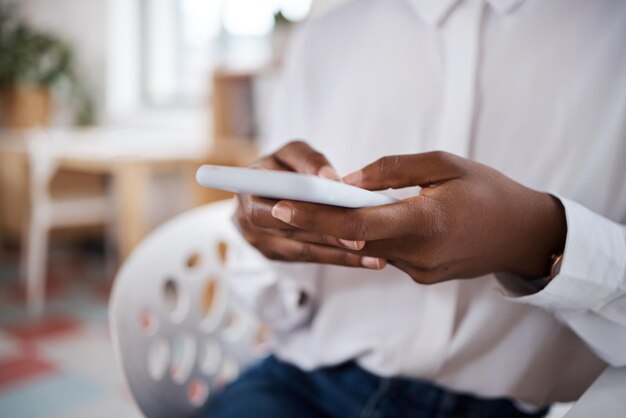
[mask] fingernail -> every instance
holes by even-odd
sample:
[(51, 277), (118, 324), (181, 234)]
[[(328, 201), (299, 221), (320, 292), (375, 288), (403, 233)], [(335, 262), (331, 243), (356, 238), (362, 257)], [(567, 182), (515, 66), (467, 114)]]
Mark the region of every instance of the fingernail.
[(361, 170), (359, 170), (345, 176), (343, 179), (344, 182), (349, 184), (356, 185), (360, 184), (363, 178), (363, 174)]
[(373, 257), (362, 257), (361, 262), (362, 265), (367, 268), (374, 269), (381, 269), (384, 265), (383, 261), (381, 259)]
[(333, 180), (338, 180), (341, 178), (340, 177), (334, 168), (328, 165), (324, 165), (318, 172), (318, 176)]
[(271, 211), (272, 216), (286, 223), (290, 223), (290, 222), (292, 218), (292, 209), (280, 203), (276, 203), (278, 204), (274, 205)]
[(339, 239), (340, 243), (346, 247), (355, 250), (360, 250), (364, 247), (365, 243), (365, 241), (355, 241)]

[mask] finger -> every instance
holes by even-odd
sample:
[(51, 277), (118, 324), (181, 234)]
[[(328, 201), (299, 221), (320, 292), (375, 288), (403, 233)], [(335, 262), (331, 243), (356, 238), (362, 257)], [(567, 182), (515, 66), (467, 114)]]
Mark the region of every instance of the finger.
[[(269, 258), (278, 259), (289, 261), (289, 256), (293, 257), (291, 253), (284, 254), (280, 251), (282, 239), (287, 239), (290, 241), (318, 244), (323, 247), (331, 246), (340, 247), (344, 245), (344, 252), (357, 251), (365, 246), (363, 241), (357, 242), (353, 241), (341, 242), (342, 241), (333, 237), (301, 231), (294, 231), (286, 230), (261, 228), (251, 224), (241, 214), (238, 210), (233, 218), (238, 228), (246, 240)], [(362, 254), (353, 254), (360, 258), (359, 265), (354, 265), (358, 260), (351, 256), (346, 262), (354, 261), (350, 265), (377, 269), (382, 268), (387, 264), (384, 258)], [(338, 264), (338, 262), (328, 262), (331, 264)], [(323, 259), (318, 262), (324, 262)]]
[(273, 229), (294, 229), (294, 226), (289, 225), (274, 217), (271, 212), (273, 207), (277, 201), (270, 199), (262, 198), (250, 195), (242, 194), (237, 195), (239, 202), (239, 206), (244, 216), (249, 223), (257, 227)]
[(252, 162), (248, 167), (250, 168), (271, 170), (282, 171), (292, 171), (290, 168), (283, 164), (279, 161), (272, 155), (266, 156), (258, 159)]
[[(340, 248), (351, 251), (359, 251), (365, 247), (365, 241), (356, 241), (342, 240), (337, 238), (322, 234), (315, 233), (293, 229), (280, 229), (259, 227), (248, 222), (245, 218), (242, 221), (239, 216), (233, 215), (232, 219), (236, 227), (253, 246), (264, 246), (268, 237), (278, 237), (300, 242)], [(363, 253), (361, 256), (370, 255)]]
[(318, 175), (335, 180), (339, 180), (340, 178), (325, 156), (311, 147), (303, 141), (294, 141), (279, 149), (274, 155), (277, 161), (295, 171), (303, 174)]
[(263, 229), (264, 233), (283, 237), (298, 241), (342, 248), (351, 251), (363, 256), (369, 256), (377, 258), (386, 259), (397, 258), (402, 259), (414, 257), (415, 252), (424, 253), (421, 243), (412, 242), (410, 249), (406, 251), (402, 248), (398, 248), (398, 239), (387, 239), (368, 241), (345, 240), (319, 233), (295, 229), (289, 230), (267, 230)]
[(296, 241), (286, 238), (280, 237), (268, 236), (263, 246), (259, 250), (267, 257), (274, 260), (297, 262), (302, 262), (328, 264), (352, 267), (363, 267), (371, 269), (383, 269), (386, 265), (386, 260), (356, 254), (337, 248)]
[(398, 248), (398, 240), (394, 239), (389, 239), (370, 241), (357, 241), (343, 240), (323, 234), (299, 230), (263, 230), (265, 234), (269, 234), (276, 235), (298, 241), (336, 247), (344, 249), (362, 256), (368, 256), (383, 259), (408, 259), (415, 258), (416, 253), (422, 254), (426, 252), (422, 245), (427, 243), (419, 243), (412, 242), (410, 249), (402, 247)]
[(367, 208), (351, 209), (293, 201), (280, 201), (272, 208), (271, 215), (287, 224), (306, 230), (324, 234), (347, 240), (362, 241), (368, 241), (402, 237), (411, 234), (419, 235), (432, 233), (435, 226), (431, 202), (422, 196), (418, 196), (391, 204)]
[(358, 251), (365, 247), (365, 241), (344, 240), (325, 234), (295, 229), (296, 227), (289, 226), (294, 229), (281, 230), (277, 230), (277, 234), (286, 238), (302, 242), (312, 243)]
[(444, 152), (437, 151), (425, 153), (382, 157), (378, 160), (355, 172), (349, 174), (343, 178), (343, 182), (371, 190), (382, 190), (392, 188), (400, 188), (414, 186), (426, 186), (460, 177), (466, 162), (463, 158)]

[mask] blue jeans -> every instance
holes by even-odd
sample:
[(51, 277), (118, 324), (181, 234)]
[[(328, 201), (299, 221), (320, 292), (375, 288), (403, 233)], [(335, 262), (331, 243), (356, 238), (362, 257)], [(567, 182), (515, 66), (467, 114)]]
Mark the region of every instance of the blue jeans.
[(213, 397), (202, 414), (202, 418), (323, 418), (385, 418), (390, 417), (435, 418), (511, 418), (544, 417), (548, 409), (535, 414), (521, 413), (509, 399), (481, 399), (466, 395), (453, 393), (425, 381), (396, 378), (381, 378), (362, 369), (353, 362), (307, 372), (271, 356), (249, 369), (238, 379)]

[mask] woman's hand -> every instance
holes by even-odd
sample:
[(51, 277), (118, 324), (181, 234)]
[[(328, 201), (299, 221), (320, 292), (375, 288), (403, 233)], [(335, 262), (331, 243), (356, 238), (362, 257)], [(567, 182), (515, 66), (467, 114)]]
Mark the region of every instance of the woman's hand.
[[(268, 258), (273, 260), (307, 262), (312, 262), (378, 269), (385, 267), (385, 260), (348, 251), (347, 249), (359, 249), (358, 244), (350, 241), (342, 242), (334, 237), (316, 232), (297, 231), (297, 240), (293, 236), (297, 229), (273, 217), (271, 213), (276, 201), (247, 195), (237, 194), (239, 204), (235, 216), (235, 222), (246, 240)], [(317, 175), (339, 181), (338, 175), (324, 156), (303, 142), (297, 141), (288, 144), (271, 155), (263, 157), (251, 164), (252, 168), (275, 170), (294, 171), (299, 173)]]
[[(291, 239), (306, 241), (312, 236), (316, 242), (324, 241), (329, 245), (346, 246), (335, 238), (355, 243), (352, 253), (386, 260), (408, 274), (416, 281), (422, 283), (433, 283), (456, 278), (469, 278), (500, 271), (506, 271), (530, 278), (542, 277), (549, 272), (551, 254), (563, 250), (566, 233), (566, 222), (562, 206), (556, 198), (524, 187), (495, 170), (481, 164), (443, 152), (385, 157), (344, 178), (346, 183), (372, 190), (394, 189), (418, 185), (423, 188), (418, 196), (383, 206), (355, 209), (349, 209), (290, 201), (280, 201), (270, 210), (275, 219), (299, 229), (289, 233)], [(324, 259), (309, 253), (308, 261), (325, 263)]]

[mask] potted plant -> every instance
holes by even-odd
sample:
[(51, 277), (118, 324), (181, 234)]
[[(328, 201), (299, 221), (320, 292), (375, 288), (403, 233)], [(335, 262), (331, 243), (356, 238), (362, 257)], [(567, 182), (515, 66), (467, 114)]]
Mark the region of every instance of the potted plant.
[(48, 125), (52, 114), (52, 95), (57, 94), (69, 102), (76, 116), (76, 123), (80, 125), (93, 124), (94, 114), (93, 103), (90, 96), (76, 75), (72, 51), (69, 45), (53, 35), (33, 29), (19, 19), (13, 5), (0, 5), (0, 95), (1, 123), (8, 128), (29, 128)]

